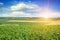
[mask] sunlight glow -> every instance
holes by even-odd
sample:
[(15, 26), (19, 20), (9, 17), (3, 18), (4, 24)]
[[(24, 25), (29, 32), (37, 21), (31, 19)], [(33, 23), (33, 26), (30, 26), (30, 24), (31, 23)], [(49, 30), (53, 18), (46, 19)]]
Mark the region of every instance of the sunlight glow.
[(50, 15), (45, 13), (46, 14), (42, 14), (42, 18), (48, 19), (49, 17), (50, 19)]
[(46, 19), (51, 17), (51, 14), (53, 14), (52, 10), (48, 9), (50, 8), (45, 8), (47, 9), (44, 9), (42, 13), (42, 17)]
[(43, 18), (49, 18), (49, 16), (45, 15), (44, 14)]

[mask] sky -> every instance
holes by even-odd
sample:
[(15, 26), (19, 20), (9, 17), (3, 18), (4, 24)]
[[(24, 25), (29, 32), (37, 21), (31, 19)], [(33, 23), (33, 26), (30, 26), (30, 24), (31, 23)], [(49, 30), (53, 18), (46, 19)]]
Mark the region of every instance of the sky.
[(55, 17), (60, 17), (60, 0), (0, 0), (0, 17), (52, 17), (57, 18)]

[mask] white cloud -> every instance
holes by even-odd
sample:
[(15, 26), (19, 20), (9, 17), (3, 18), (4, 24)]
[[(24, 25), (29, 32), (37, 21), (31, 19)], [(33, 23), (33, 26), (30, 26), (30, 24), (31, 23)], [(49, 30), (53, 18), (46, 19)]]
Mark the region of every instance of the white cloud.
[[(38, 11), (38, 10), (42, 10), (41, 9), (38, 5), (32, 4), (19, 3), (19, 4), (14, 5), (10, 7), (13, 12), (11, 14), (16, 16), (17, 15), (23, 16), (26, 17), (32, 17), (33, 15), (32, 16), (33, 11), (34, 13)], [(17, 11), (17, 10), (21, 10), (22, 11)], [(23, 10), (24, 8), (25, 10), (25, 11)], [(25, 8), (26, 8), (27, 9), (25, 9)]]
[(11, 6), (11, 10), (20, 10), (24, 8), (33, 9), (41, 9), (38, 5), (32, 4), (30, 4), (21, 3), (17, 4), (13, 6)]
[(11, 13), (10, 13), (6, 14), (8, 13), (4, 14), (0, 15), (0, 16), (5, 17), (31, 17), (31, 14), (27, 14), (23, 12), (13, 12)]
[(25, 7), (25, 4), (23, 3), (19, 3), (21, 4), (17, 4), (13, 6), (11, 6), (12, 11), (13, 10), (16, 10), (21, 9)]
[(24, 14), (26, 13), (19, 11), (21, 12), (15, 12), (17, 11), (11, 13), (14, 14)]
[(5, 3), (0, 2), (0, 5), (3, 5)]
[[(42, 17), (46, 16), (51, 17), (60, 17), (60, 12), (56, 12), (51, 9), (44, 7), (40, 7), (39, 5), (31, 3), (31, 4), (22, 3), (18, 3), (18, 4), (11, 6), (10, 8), (12, 12), (7, 14), (6, 12), (6, 14), (2, 14), (2, 16), (11, 17)], [(19, 10), (20, 10), (20, 11), (19, 12)]]
[(21, 3), (17, 4), (13, 6), (11, 6), (11, 10), (20, 10), (24, 8), (30, 8), (28, 9), (34, 8), (32, 6), (24, 3)]

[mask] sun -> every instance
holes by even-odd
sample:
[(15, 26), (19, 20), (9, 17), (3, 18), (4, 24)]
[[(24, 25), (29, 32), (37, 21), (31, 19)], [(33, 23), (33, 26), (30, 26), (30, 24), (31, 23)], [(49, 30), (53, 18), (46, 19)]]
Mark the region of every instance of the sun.
[(50, 18), (47, 16), (43, 16), (43, 18)]
[(46, 19), (50, 18), (49, 17), (49, 15), (43, 15), (42, 17)]

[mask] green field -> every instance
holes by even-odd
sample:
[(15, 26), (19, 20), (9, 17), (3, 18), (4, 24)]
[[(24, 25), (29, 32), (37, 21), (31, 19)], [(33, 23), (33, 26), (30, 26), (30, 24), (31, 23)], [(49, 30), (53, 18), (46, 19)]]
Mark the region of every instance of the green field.
[[(0, 18), (0, 40), (60, 40), (60, 25), (46, 25), (46, 23), (36, 22), (6, 22), (9, 20), (35, 20), (35, 18)], [(60, 20), (60, 19), (53, 19), (57, 21), (58, 20)], [(48, 22), (47, 24), (49, 24)]]

